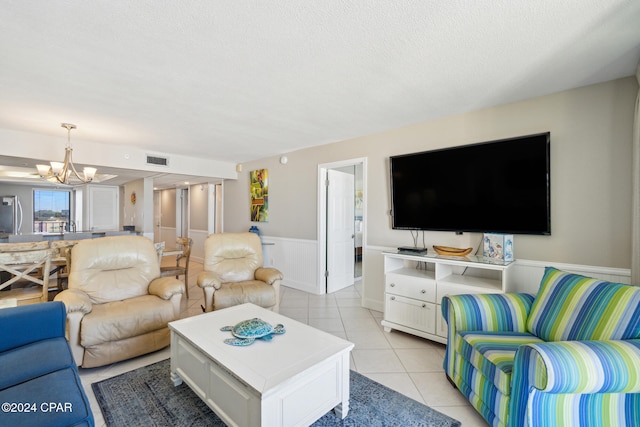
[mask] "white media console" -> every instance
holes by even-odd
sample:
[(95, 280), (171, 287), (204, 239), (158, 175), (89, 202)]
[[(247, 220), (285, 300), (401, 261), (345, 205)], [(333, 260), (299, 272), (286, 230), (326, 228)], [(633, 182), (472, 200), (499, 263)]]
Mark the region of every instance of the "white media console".
[(384, 251), (385, 292), (384, 317), (381, 323), (387, 333), (394, 329), (442, 343), (447, 343), (447, 326), (441, 312), (441, 301), (444, 296), (456, 294), (501, 293), (506, 292), (507, 274), (513, 263), (479, 256), (453, 257), (440, 256), (435, 253), (413, 253), (402, 251)]

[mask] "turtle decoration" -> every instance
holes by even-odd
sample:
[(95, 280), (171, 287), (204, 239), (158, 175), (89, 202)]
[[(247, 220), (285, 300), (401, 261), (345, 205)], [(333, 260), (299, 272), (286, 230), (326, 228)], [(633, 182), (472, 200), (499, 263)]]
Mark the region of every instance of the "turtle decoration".
[(280, 324), (274, 326), (258, 318), (254, 318), (252, 319), (244, 320), (232, 326), (225, 326), (220, 329), (222, 331), (230, 331), (234, 337), (223, 340), (227, 344), (235, 346), (247, 346), (251, 344), (257, 339), (261, 339), (266, 341), (270, 341), (274, 335), (284, 334), (286, 331), (284, 325)]

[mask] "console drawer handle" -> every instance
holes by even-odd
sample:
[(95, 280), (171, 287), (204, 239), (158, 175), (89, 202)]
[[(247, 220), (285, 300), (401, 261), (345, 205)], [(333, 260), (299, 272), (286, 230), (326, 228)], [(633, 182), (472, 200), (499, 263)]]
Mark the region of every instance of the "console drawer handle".
[(395, 300), (395, 296), (393, 296), (389, 299), (394, 300)]
[(390, 286), (391, 287), (395, 287), (396, 286), (395, 283), (391, 283)]
[(421, 291), (422, 294), (425, 294), (426, 292), (425, 288), (424, 290), (423, 288)]
[(426, 306), (427, 305), (423, 303), (422, 306), (422, 308), (425, 308)]

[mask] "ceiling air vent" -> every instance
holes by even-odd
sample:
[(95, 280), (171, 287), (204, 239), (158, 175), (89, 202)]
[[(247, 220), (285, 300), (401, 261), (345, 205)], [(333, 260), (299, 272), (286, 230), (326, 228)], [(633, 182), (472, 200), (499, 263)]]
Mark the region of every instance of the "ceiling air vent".
[(168, 158), (161, 157), (149, 155), (147, 155), (146, 158), (146, 162), (147, 164), (163, 166), (168, 166), (169, 161)]

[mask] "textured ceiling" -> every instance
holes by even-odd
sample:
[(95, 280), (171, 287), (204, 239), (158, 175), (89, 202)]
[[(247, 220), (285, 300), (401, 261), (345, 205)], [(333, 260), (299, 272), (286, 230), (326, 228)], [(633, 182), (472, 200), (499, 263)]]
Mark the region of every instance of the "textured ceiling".
[(480, 2), (467, 0), (315, 1), (94, 1), (64, 0), (4, 1), (0, 10), (0, 128), (60, 136), (60, 122), (76, 123), (81, 140), (236, 162), (243, 162), (490, 106), (519, 100), (634, 74), (640, 58), (640, 0), (497, 0)]

